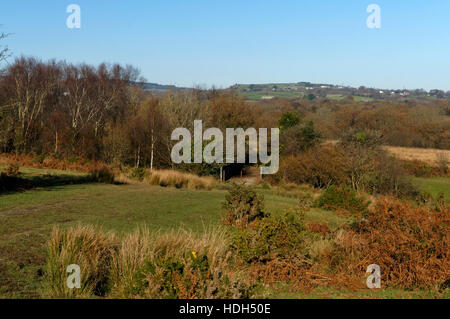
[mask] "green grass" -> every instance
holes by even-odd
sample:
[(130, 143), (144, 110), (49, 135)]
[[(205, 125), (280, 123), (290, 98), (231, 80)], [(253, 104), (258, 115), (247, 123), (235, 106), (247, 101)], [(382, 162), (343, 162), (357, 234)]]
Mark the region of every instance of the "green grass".
[[(62, 170), (52, 169), (42, 168), (24, 167), (20, 167), (20, 172), (24, 178), (31, 178), (36, 176), (49, 175), (56, 175), (61, 176), (59, 175), (80, 176), (85, 176), (88, 174), (74, 171)], [(0, 171), (3, 171), (6, 167), (5, 165), (0, 165)]]
[(304, 93), (303, 92), (287, 91), (277, 91), (266, 90), (262, 91), (256, 91), (242, 92), (242, 96), (243, 94), (247, 99), (255, 101), (260, 100), (264, 96), (273, 96), (274, 98), (291, 99), (302, 97), (303, 97)]
[(333, 100), (341, 100), (345, 98), (346, 97), (340, 94), (328, 94), (327, 97), (328, 99)]
[[(346, 98), (346, 96), (339, 94), (328, 94), (327, 97), (328, 99), (333, 100), (341, 100)], [(354, 100), (360, 102), (369, 102), (374, 100), (374, 98), (358, 96), (353, 96)]]
[(430, 194), (433, 198), (437, 199), (441, 193), (444, 194), (444, 198), (447, 200), (450, 200), (450, 178), (442, 177), (438, 177), (436, 178), (414, 178), (414, 181), (419, 188), (424, 191)]

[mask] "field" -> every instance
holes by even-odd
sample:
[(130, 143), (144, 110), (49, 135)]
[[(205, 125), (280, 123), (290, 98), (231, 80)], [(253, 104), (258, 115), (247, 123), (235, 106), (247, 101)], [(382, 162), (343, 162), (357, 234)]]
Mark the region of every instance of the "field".
[(301, 92), (289, 91), (274, 91), (267, 90), (263, 91), (255, 91), (243, 92), (242, 95), (246, 97), (248, 99), (252, 101), (258, 101), (263, 99), (263, 97), (281, 98), (284, 99), (293, 99), (302, 97), (305, 94)]
[[(46, 256), (45, 244), (54, 225), (58, 225), (65, 228), (79, 224), (101, 225), (108, 230), (113, 230), (120, 234), (128, 233), (139, 225), (145, 225), (152, 231), (165, 231), (182, 227), (196, 232), (216, 226), (220, 223), (222, 202), (227, 191), (226, 186), (208, 191), (198, 190), (183, 190), (135, 183), (127, 185), (85, 184), (50, 186), (22, 192), (12, 193), (0, 196), (0, 298), (39, 298), (42, 279), (42, 271)], [(425, 291), (400, 291), (390, 290), (375, 292), (366, 290), (357, 292), (344, 290), (340, 292), (329, 289), (323, 289), (303, 294), (291, 293), (288, 286), (268, 287), (259, 293), (261, 297), (286, 298), (373, 297), (398, 297), (402, 298), (417, 297), (436, 297), (433, 293)], [(272, 190), (258, 188), (258, 192), (264, 193), (266, 210), (274, 215), (286, 208), (294, 207), (299, 200), (286, 194), (277, 194)], [(326, 210), (312, 209), (306, 214), (306, 221), (325, 221), (332, 229), (351, 220)], [(431, 193), (445, 192), (448, 199), (450, 195), (449, 179), (421, 179), (417, 181)], [(34, 178), (44, 175), (63, 175), (67, 178), (79, 178), (84, 174), (59, 171), (21, 168), (24, 178)]]
[(446, 200), (450, 200), (450, 178), (439, 177), (437, 178), (415, 178), (414, 180), (417, 185), (424, 191), (430, 194), (436, 199), (440, 194), (443, 194)]
[(450, 150), (427, 149), (406, 147), (402, 147), (384, 146), (383, 148), (390, 153), (396, 157), (401, 160), (410, 161), (417, 160), (428, 164), (434, 166), (438, 165), (439, 157), (442, 156), (445, 158), (450, 159)]

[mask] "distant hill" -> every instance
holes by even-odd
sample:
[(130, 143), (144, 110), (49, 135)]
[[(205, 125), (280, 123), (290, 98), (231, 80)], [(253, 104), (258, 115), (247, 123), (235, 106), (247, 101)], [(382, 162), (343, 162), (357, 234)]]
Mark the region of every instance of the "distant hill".
[(169, 90), (174, 91), (179, 91), (190, 90), (190, 88), (180, 87), (179, 87), (172, 85), (163, 85), (155, 83), (133, 83), (136, 85), (140, 86), (143, 90), (147, 91), (160, 92), (164, 92)]
[(434, 99), (445, 99), (450, 100), (450, 91), (446, 92), (439, 90), (434, 90), (426, 91), (421, 89), (415, 90), (400, 90), (369, 88), (363, 86), (356, 88), (345, 86), (329, 84), (321, 84), (306, 82), (299, 82), (295, 83), (278, 83), (256, 84), (235, 84), (229, 88), (240, 93), (250, 100), (268, 100), (276, 98), (294, 99), (301, 98), (307, 98), (312, 100), (316, 98), (326, 98), (332, 100), (340, 100), (351, 96), (356, 100), (366, 102), (374, 100), (394, 100), (417, 99), (427, 100)]

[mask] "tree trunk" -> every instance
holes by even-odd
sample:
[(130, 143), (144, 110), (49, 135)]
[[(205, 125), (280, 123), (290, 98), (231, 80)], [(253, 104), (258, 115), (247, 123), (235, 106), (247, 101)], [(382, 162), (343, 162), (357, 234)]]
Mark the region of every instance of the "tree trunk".
[(153, 168), (154, 154), (154, 143), (155, 145), (154, 140), (153, 131), (152, 129), (152, 133), (151, 150), (151, 155), (150, 168), (151, 172), (153, 172)]
[(138, 149), (137, 156), (137, 160), (136, 167), (140, 167), (140, 150), (141, 148), (139, 144)]
[(58, 152), (58, 133), (56, 130), (55, 135), (55, 148), (54, 153), (57, 154)]

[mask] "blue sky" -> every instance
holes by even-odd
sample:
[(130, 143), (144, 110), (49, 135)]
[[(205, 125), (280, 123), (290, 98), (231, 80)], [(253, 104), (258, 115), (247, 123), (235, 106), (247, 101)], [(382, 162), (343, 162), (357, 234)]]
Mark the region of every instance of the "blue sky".
[[(126, 1), (86, 0), (2, 0), (0, 7), (0, 31), (13, 33), (6, 41), (14, 55), (30, 55), (45, 59), (55, 58), (69, 61), (96, 64), (102, 62), (132, 64), (138, 67), (149, 82), (187, 86), (199, 85), (224, 87), (237, 83), (296, 82), (302, 81), (385, 88), (417, 88), (450, 90), (450, 0), (368, 0), (258, 0), (130, 0)], [(373, 3), (381, 7), (382, 29), (370, 29), (366, 27), (367, 6)], [(82, 24), (79, 30), (66, 28), (67, 6), (72, 3), (80, 5)]]

